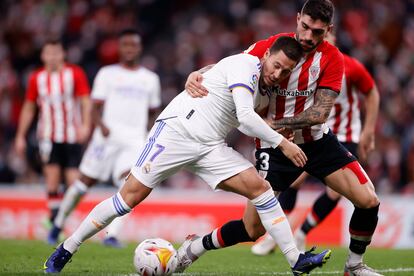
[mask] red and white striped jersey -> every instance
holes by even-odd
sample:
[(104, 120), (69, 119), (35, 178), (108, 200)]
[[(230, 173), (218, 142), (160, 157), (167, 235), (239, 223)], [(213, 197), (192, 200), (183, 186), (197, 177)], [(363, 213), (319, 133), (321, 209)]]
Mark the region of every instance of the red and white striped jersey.
[[(325, 41), (317, 47), (315, 51), (303, 57), (287, 79), (277, 86), (272, 89), (268, 117), (275, 116), (276, 119), (288, 118), (299, 114), (313, 105), (316, 90), (320, 88), (326, 88), (340, 93), (342, 77), (344, 71), (343, 58), (339, 50), (334, 46)], [(327, 124), (321, 124), (295, 131), (294, 142), (298, 144), (312, 141), (320, 139), (328, 130)], [(282, 33), (270, 37), (266, 40), (259, 41), (251, 46), (245, 52), (261, 58), (265, 53), (279, 37), (284, 36), (294, 37), (296, 33)], [(265, 148), (270, 146), (259, 141), (256, 146)]]
[(90, 90), (86, 76), (83, 70), (78, 66), (69, 64), (65, 64), (63, 68), (60, 72), (49, 72), (43, 67), (34, 72), (30, 77), (26, 93), (26, 99), (33, 102), (36, 102), (39, 107), (39, 118), (37, 128), (38, 139), (46, 139), (58, 143), (76, 143), (76, 129), (80, 126), (81, 120), (81, 114), (79, 101), (75, 98), (88, 95)]
[(375, 84), (373, 78), (362, 64), (354, 58), (344, 54), (344, 64), (345, 70), (340, 94), (337, 98), (328, 120), (328, 124), (329, 126), (340, 142), (350, 142), (359, 143), (361, 131), (360, 104), (358, 93), (367, 94), (373, 89)]

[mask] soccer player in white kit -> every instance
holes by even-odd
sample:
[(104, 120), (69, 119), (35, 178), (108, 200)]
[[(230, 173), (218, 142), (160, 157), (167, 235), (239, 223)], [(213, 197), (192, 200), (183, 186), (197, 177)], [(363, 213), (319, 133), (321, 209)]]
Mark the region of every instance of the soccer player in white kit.
[[(120, 62), (100, 69), (95, 79), (92, 93), (93, 107), (92, 116), (96, 127), (91, 140), (81, 162), (80, 167), (81, 176), (68, 190), (65, 195), (48, 237), (49, 244), (55, 244), (67, 217), (90, 187), (94, 185), (99, 181), (107, 181), (112, 174), (113, 182), (116, 186), (120, 187), (124, 179), (136, 160), (137, 150), (144, 144), (148, 131), (148, 127), (153, 122), (161, 104), (160, 91), (160, 81), (157, 74), (139, 65), (139, 57), (142, 51), (141, 39), (137, 31), (130, 29), (122, 31), (119, 37), (119, 44)], [(122, 226), (121, 219), (114, 221), (108, 229), (108, 234), (103, 243), (114, 247), (119, 247), (123, 245), (118, 241), (117, 236)]]
[(294, 38), (282, 37), (275, 42), (262, 59), (246, 54), (235, 55), (223, 59), (204, 75), (204, 84), (210, 92), (208, 96), (203, 98), (193, 98), (184, 91), (176, 97), (172, 101), (159, 116), (151, 130), (146, 144), (141, 150), (137, 161), (120, 192), (97, 205), (72, 235), (56, 249), (43, 266), (47, 273), (60, 272), (84, 241), (105, 227), (115, 218), (126, 214), (148, 196), (152, 190), (164, 179), (183, 168), (189, 169), (206, 181), (212, 188), (235, 192), (248, 198), (255, 207), (265, 228), (275, 239), (279, 239), (284, 235), (288, 235), (293, 244), (288, 245), (294, 252), (296, 248), (297, 263), (319, 262), (314, 265), (322, 265), (330, 255), (330, 249), (318, 254), (301, 254), (295, 246), (289, 224), (268, 182), (259, 176), (252, 164), (231, 148), (226, 145), (224, 140), (227, 134), (236, 127), (247, 135), (260, 138), (281, 149), (285, 156), (297, 166), (304, 167), (307, 158), (297, 146), (269, 127), (253, 109), (253, 94), (259, 95), (262, 86), (272, 86), (288, 76), (302, 55), (301, 47)]

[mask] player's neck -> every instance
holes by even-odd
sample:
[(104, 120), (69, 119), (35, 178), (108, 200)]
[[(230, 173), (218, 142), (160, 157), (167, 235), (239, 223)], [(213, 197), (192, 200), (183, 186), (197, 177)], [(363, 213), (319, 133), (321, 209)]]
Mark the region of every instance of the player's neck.
[(141, 65), (137, 62), (135, 61), (133, 62), (120, 62), (120, 65), (124, 68), (128, 70), (137, 70), (140, 66)]
[(53, 66), (49, 66), (45, 65), (45, 68), (47, 72), (51, 73), (58, 72), (62, 71), (62, 70), (64, 66), (64, 64), (59, 64), (61, 65)]

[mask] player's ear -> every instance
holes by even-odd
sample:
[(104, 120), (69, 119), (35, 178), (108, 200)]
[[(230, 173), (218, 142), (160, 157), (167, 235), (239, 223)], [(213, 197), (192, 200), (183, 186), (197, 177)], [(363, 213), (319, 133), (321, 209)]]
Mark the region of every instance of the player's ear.
[(329, 34), (327, 33), (332, 33), (333, 35), (333, 31), (334, 25), (333, 24), (329, 24), (327, 30), (326, 34), (325, 32), (325, 37)]
[(301, 16), (301, 14), (299, 11), (297, 14), (297, 24), (299, 24)]
[(270, 56), (270, 52), (269, 48), (268, 48), (265, 53), (264, 56), (265, 60), (266, 59)]

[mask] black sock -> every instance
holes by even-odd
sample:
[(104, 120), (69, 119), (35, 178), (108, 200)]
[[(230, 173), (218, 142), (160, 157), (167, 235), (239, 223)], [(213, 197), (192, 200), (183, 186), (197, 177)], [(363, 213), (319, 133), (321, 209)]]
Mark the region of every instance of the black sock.
[(312, 215), (315, 220), (314, 222), (309, 221), (307, 217), (301, 228), (304, 233), (306, 234), (327, 217), (336, 206), (339, 200), (333, 200), (328, 196), (326, 192), (325, 192), (315, 201), (313, 206), (312, 209)]
[(288, 189), (284, 191), (279, 195), (278, 200), (280, 203), (283, 210), (286, 214), (288, 214), (294, 209), (296, 202), (297, 198), (297, 194), (298, 190), (293, 188), (288, 188)]
[[(242, 220), (236, 220), (225, 223), (222, 227), (217, 229), (217, 235), (221, 238), (218, 238), (220, 244), (220, 248), (222, 247), (226, 247), (234, 245), (238, 243), (243, 242), (253, 241), (249, 236), (245, 228), (244, 224)], [(212, 237), (213, 232), (209, 234), (204, 236), (202, 241), (205, 249), (208, 250), (217, 249), (213, 242)]]
[(350, 245), (349, 247), (352, 252), (359, 254), (365, 253), (366, 247), (370, 244), (372, 236), (377, 226), (378, 218), (379, 205), (368, 209), (364, 209), (356, 207), (351, 218), (349, 229), (351, 237)]

